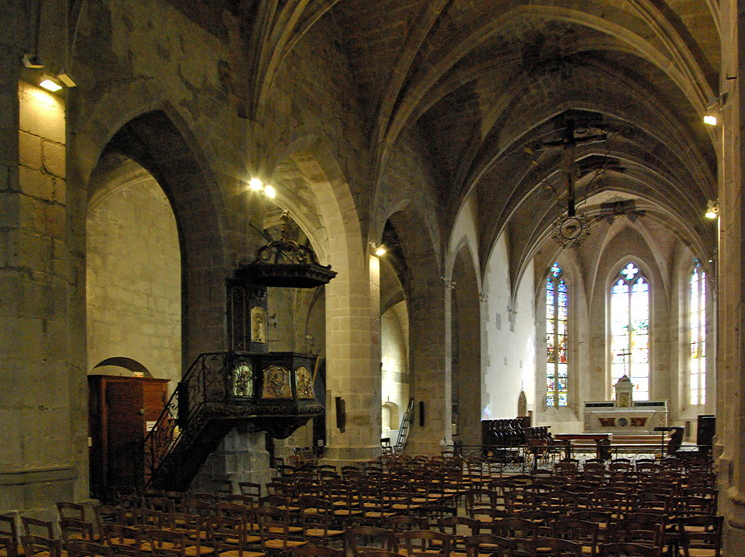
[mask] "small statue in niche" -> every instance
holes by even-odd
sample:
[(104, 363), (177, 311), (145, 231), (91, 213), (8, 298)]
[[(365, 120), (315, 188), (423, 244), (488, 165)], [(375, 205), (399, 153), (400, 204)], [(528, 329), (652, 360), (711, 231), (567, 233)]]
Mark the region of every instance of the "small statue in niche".
[(266, 310), (261, 306), (254, 306), (251, 310), (251, 342), (265, 344), (266, 342), (266, 332), (267, 328), (266, 319)]

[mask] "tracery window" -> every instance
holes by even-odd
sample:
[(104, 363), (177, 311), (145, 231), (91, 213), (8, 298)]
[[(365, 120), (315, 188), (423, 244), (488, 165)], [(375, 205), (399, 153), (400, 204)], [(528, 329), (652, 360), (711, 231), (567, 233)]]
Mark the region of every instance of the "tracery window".
[(705, 405), (706, 355), (706, 275), (697, 260), (695, 266), (689, 277), (689, 321), (690, 343), (689, 381), (690, 405)]
[(551, 268), (546, 283), (546, 334), (547, 356), (546, 387), (547, 385), (546, 406), (551, 407), (567, 406), (568, 394), (568, 291), (562, 268), (555, 262)]
[(634, 263), (629, 263), (620, 269), (611, 289), (611, 378), (613, 386), (624, 375), (628, 376), (634, 385), (634, 400), (649, 400), (649, 316), (650, 296), (649, 283)]

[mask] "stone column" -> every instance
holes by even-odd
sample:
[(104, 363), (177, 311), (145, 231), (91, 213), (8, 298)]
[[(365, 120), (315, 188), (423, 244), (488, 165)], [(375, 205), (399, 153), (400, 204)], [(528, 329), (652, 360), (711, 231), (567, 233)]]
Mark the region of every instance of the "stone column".
[(718, 305), (717, 428), (714, 451), (719, 474), (720, 498), (720, 512), (725, 516), (724, 554), (736, 554), (738, 549), (745, 546), (745, 430), (745, 410), (741, 393), (745, 387), (745, 374), (743, 368), (742, 332), (745, 328), (745, 307), (742, 302), (745, 289), (742, 267), (742, 251), (745, 246), (742, 189), (742, 167), (745, 162), (741, 133), (745, 123), (741, 109), (744, 99), (739, 80), (724, 80), (725, 75), (742, 76), (745, 68), (745, 1), (726, 0), (721, 3), (722, 47), (723, 56), (721, 74), (722, 92), (728, 92), (728, 99), (723, 111), (722, 122), (714, 131), (719, 160), (719, 242)]
[(0, 329), (0, 384), (4, 385), (0, 399), (0, 433), (0, 510), (19, 508), (30, 509), (51, 507), (55, 501), (84, 499), (87, 495), (87, 441), (84, 315), (85, 284), (82, 252), (72, 241), (70, 206), (77, 204), (77, 196), (70, 195), (66, 181), (66, 112), (64, 96), (50, 94), (24, 81), (18, 81), (15, 69), (19, 65), (20, 53), (5, 51), (0, 66), (0, 90), (6, 102), (0, 103), (0, 143), (4, 146), (0, 170), (0, 312), (3, 325)]
[[(339, 275), (326, 286), (327, 375), (326, 411), (327, 419), (327, 445), (325, 455), (327, 459), (340, 462), (371, 460), (380, 454), (381, 407), (379, 262), (376, 257), (370, 256), (364, 268), (338, 268)], [(341, 404), (344, 409), (344, 428), (337, 427), (337, 414)]]
[(410, 374), (414, 401), (414, 419), (406, 451), (410, 454), (439, 454), (444, 446), (451, 443), (452, 415), (449, 347), (450, 339), (450, 292), (439, 276), (418, 277), (410, 305)]

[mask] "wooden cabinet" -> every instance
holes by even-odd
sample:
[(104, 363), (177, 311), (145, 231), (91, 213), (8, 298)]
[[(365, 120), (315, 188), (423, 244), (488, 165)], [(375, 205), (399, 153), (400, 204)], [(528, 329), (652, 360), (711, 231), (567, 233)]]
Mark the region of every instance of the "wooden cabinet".
[(128, 490), (144, 488), (143, 442), (147, 431), (147, 425), (157, 420), (167, 401), (167, 379), (96, 375), (89, 375), (88, 379), (89, 389), (90, 482), (91, 493), (94, 497), (107, 500), (118, 486)]

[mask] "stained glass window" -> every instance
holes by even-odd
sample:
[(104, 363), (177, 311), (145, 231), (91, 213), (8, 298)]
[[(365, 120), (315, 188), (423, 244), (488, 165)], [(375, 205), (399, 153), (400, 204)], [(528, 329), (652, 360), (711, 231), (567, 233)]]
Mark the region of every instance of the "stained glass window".
[(705, 405), (706, 355), (706, 314), (705, 310), (706, 304), (706, 280), (705, 273), (701, 268), (697, 261), (689, 279), (690, 288), (689, 303), (690, 358), (689, 365), (689, 388), (691, 405)]
[(637, 266), (628, 262), (619, 272), (611, 288), (611, 378), (613, 386), (624, 375), (628, 376), (634, 385), (634, 400), (649, 400), (649, 284)]
[(567, 406), (568, 399), (568, 291), (566, 282), (563, 276), (563, 271), (558, 263), (554, 263), (546, 281), (546, 329), (547, 363), (546, 381), (547, 389), (546, 406)]

